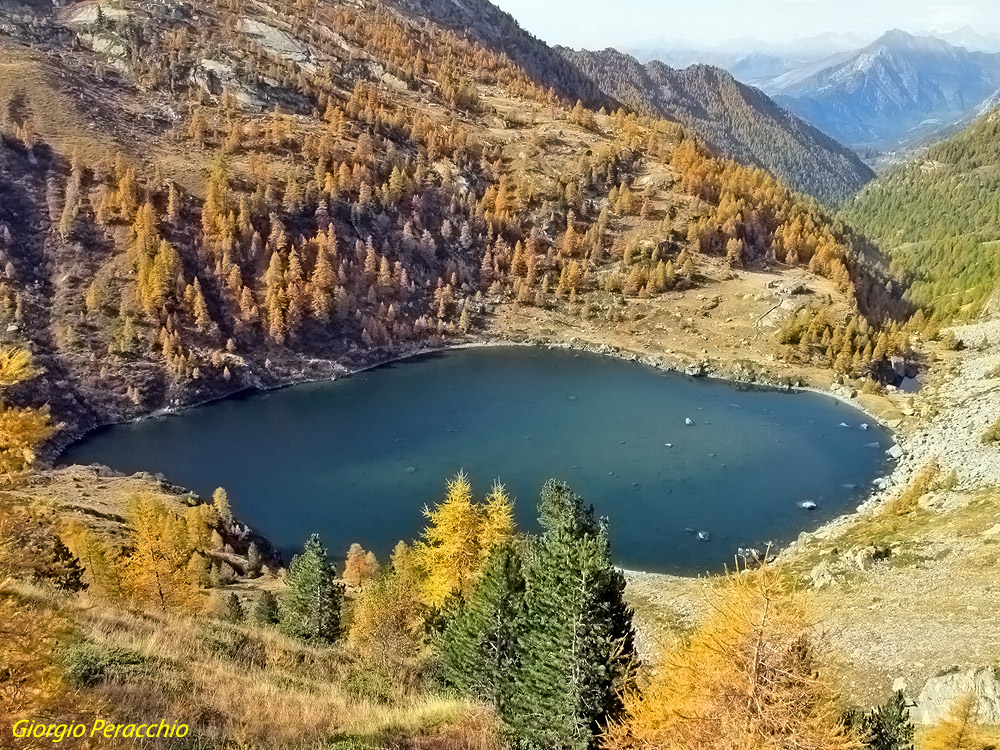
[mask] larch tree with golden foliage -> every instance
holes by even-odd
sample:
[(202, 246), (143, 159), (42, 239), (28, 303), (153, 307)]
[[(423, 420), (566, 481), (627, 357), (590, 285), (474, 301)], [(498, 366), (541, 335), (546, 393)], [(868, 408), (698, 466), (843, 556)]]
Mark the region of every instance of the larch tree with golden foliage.
[(501, 484), (495, 484), (485, 503), (478, 503), (473, 499), (472, 487), (464, 471), (448, 483), (446, 496), (442, 503), (424, 510), (429, 522), (415, 551), (420, 565), (425, 574), (422, 588), (426, 603), (430, 606), (441, 607), (453, 596), (465, 598), (477, 579), (492, 549), (509, 539), (513, 533), (513, 516), (512, 501)]
[(389, 564), (365, 587), (354, 602), (347, 641), (361, 654), (367, 670), (390, 683), (401, 685), (416, 673), (414, 669), (425, 646), (425, 618), (427, 609), (422, 600), (421, 591), (421, 575), (414, 550), (401, 541), (392, 553)]
[(173, 506), (156, 496), (139, 494), (128, 500), (129, 532), (121, 549), (110, 544), (81, 523), (70, 523), (65, 535), (71, 549), (85, 567), (90, 591), (113, 600), (126, 599), (137, 605), (150, 605), (163, 609), (188, 609), (196, 603), (199, 588), (208, 583), (204, 551), (217, 518), (210, 506), (203, 505), (192, 508)]
[(232, 522), (233, 516), (227, 492), (224, 488), (220, 487), (213, 492), (212, 499), (212, 505), (220, 521), (227, 524)]
[(118, 564), (117, 553), (102, 541), (94, 532), (78, 521), (73, 521), (67, 527), (65, 535), (70, 548), (83, 564), (91, 593), (111, 599), (117, 600), (125, 596), (124, 584), (122, 578), (122, 572)]
[[(13, 407), (0, 399), (0, 475), (22, 472), (34, 463), (37, 446), (49, 437), (54, 430), (47, 409)], [(29, 353), (23, 349), (3, 346), (0, 350), (0, 393), (19, 383), (34, 377), (37, 373)]]
[(369, 581), (373, 579), (378, 570), (378, 564), (374, 554), (366, 551), (357, 543), (352, 543), (349, 548), (346, 557), (342, 579), (345, 585), (354, 588), (359, 588)]
[(805, 610), (788, 589), (777, 567), (767, 566), (760, 570), (731, 573), (716, 592), (710, 615), (685, 642), (659, 660), (645, 691), (633, 693), (627, 703), (625, 720), (611, 727), (606, 744), (610, 750), (839, 750), (860, 749), (861, 743), (843, 724), (832, 693), (817, 672)]
[(168, 508), (164, 502), (156, 498), (139, 495), (131, 499), (128, 505), (132, 530), (130, 552), (121, 562), (124, 586), (130, 597), (136, 601), (151, 603), (162, 608), (185, 607), (191, 603), (197, 587), (189, 572), (189, 561), (197, 551), (192, 544), (188, 532), (189, 525), (185, 515)]
[(976, 724), (978, 709), (978, 700), (976, 694), (970, 693), (958, 698), (946, 717), (937, 724), (929, 731), (921, 745), (921, 750), (984, 750), (987, 746), (978, 740), (979, 730)]

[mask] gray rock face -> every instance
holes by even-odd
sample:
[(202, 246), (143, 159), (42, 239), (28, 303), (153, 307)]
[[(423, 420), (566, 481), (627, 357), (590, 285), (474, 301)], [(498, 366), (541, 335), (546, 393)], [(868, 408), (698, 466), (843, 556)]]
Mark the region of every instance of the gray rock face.
[(889, 559), (892, 553), (891, 549), (887, 547), (869, 546), (850, 553), (850, 557), (861, 571), (867, 571), (874, 567), (879, 562)]
[(916, 701), (917, 706), (910, 712), (914, 722), (921, 724), (933, 724), (946, 717), (957, 700), (967, 694), (974, 694), (978, 700), (977, 723), (987, 725), (1000, 725), (1000, 672), (995, 668), (983, 668), (975, 670), (947, 674), (928, 680)]
[(834, 573), (829, 562), (825, 560), (814, 567), (809, 576), (813, 587), (817, 589), (821, 589), (834, 584), (836, 580)]

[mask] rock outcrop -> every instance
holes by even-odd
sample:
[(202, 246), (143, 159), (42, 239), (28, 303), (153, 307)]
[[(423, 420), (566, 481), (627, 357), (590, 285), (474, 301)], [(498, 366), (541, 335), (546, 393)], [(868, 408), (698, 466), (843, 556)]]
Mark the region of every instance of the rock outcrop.
[(946, 717), (957, 700), (965, 695), (973, 694), (978, 698), (976, 719), (978, 723), (988, 725), (1000, 725), (1000, 671), (996, 668), (982, 668), (982, 669), (950, 673), (929, 679), (917, 699), (916, 706), (911, 712), (911, 716), (917, 724), (933, 724)]

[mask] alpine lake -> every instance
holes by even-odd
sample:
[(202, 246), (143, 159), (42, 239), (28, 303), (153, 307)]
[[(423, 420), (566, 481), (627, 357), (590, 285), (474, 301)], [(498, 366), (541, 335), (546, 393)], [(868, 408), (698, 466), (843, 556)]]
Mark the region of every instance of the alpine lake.
[(614, 558), (625, 569), (691, 575), (731, 566), (739, 549), (779, 546), (851, 510), (869, 495), (872, 481), (887, 472), (891, 435), (858, 409), (825, 395), (738, 386), (724, 381), (690, 377), (615, 358), (565, 350), (522, 347), (482, 347), (422, 355), (340, 379), (239, 395), (175, 414), (99, 429), (66, 450), (61, 464), (103, 464), (125, 473), (152, 472), (207, 497), (218, 486), (227, 488), (235, 514), (289, 556), (313, 532), (319, 533), (333, 556), (342, 557), (353, 541), (375, 552), (381, 562), (398, 541), (418, 538), (424, 524), (423, 509), (443, 499), (447, 480), (464, 469), (479, 498), (499, 479), (514, 498), (519, 529), (537, 531), (537, 495), (546, 478), (563, 479), (609, 521)]

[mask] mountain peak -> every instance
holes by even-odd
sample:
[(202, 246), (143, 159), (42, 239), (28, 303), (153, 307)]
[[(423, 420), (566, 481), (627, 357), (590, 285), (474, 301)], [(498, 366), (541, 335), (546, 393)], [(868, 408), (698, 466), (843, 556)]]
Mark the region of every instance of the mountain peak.
[(921, 36), (915, 35), (898, 28), (888, 31), (868, 46), (868, 50), (888, 49), (895, 51), (926, 51), (953, 52), (959, 49), (941, 39), (933, 36)]
[(766, 169), (795, 189), (832, 203), (841, 201), (873, 177), (874, 173), (853, 153), (806, 123), (790, 114), (759, 90), (741, 83), (728, 70), (698, 62), (679, 70), (655, 59), (644, 65), (635, 58), (614, 50), (591, 52), (560, 48), (561, 52), (611, 97), (620, 100), (634, 111), (678, 121), (718, 153), (741, 162)]
[(911, 43), (917, 40), (917, 37), (899, 28), (895, 28), (886, 32), (873, 43), (876, 44), (888, 44)]

